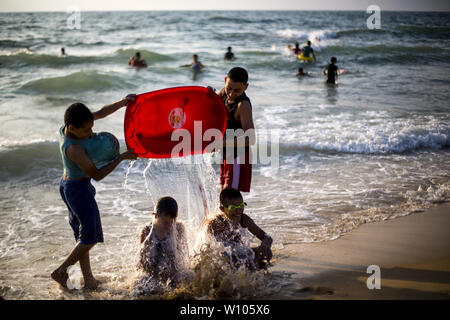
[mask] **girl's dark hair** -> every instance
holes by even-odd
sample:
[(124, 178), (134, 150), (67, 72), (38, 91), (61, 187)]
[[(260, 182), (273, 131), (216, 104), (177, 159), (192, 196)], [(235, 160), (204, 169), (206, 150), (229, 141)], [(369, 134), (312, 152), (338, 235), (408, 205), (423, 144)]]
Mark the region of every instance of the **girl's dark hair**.
[(235, 82), (240, 82), (246, 84), (247, 84), (248, 80), (248, 75), (247, 71), (243, 68), (239, 67), (235, 67), (228, 71), (227, 77)]
[(232, 188), (226, 188), (228, 189), (223, 189), (220, 194), (220, 204), (223, 205), (227, 205), (228, 203), (231, 199), (242, 198), (242, 196), (241, 192), (236, 189)]
[(155, 214), (158, 216), (164, 216), (172, 218), (177, 218), (178, 212), (178, 206), (176, 200), (169, 196), (167, 196), (159, 199), (156, 204), (155, 209)]
[(92, 112), (82, 103), (78, 102), (69, 106), (65, 112), (64, 117), (64, 122), (66, 126), (72, 125), (73, 126), (77, 128), (78, 128), (82, 127), (85, 122), (93, 121), (93, 116)]

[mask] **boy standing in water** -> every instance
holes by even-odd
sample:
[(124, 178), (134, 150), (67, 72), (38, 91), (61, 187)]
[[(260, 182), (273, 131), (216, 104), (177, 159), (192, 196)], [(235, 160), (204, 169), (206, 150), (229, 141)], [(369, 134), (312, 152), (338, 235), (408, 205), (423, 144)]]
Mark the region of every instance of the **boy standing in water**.
[(128, 95), (127, 97), (115, 103), (102, 107), (99, 111), (92, 113), (83, 103), (75, 103), (68, 107), (64, 116), (65, 125), (60, 128), (60, 150), (63, 162), (64, 172), (60, 184), (60, 194), (69, 211), (69, 223), (73, 230), (75, 239), (77, 243), (65, 261), (51, 274), (51, 278), (67, 289), (67, 268), (79, 261), (85, 284), (84, 289), (97, 289), (98, 282), (91, 273), (89, 251), (97, 242), (103, 242), (103, 235), (99, 211), (95, 198), (95, 189), (90, 182), (92, 178), (97, 181), (101, 180), (114, 170), (122, 160), (135, 160), (136, 156), (129, 149), (109, 164), (98, 170), (88, 155), (89, 151), (96, 146), (91, 138), (94, 121), (106, 117), (126, 105), (135, 101), (135, 95)]
[[(182, 273), (182, 268), (184, 259), (188, 258), (188, 249), (186, 235), (184, 225), (180, 222), (176, 222), (178, 211), (178, 206), (176, 201), (171, 197), (162, 197), (157, 202), (153, 214), (153, 222), (142, 229), (140, 236), (140, 240), (141, 246), (139, 254), (138, 269), (145, 273), (144, 284), (148, 276), (156, 280), (161, 284), (167, 283), (169, 280), (171, 285), (176, 285)], [(140, 281), (135, 284), (142, 284)]]
[(302, 56), (305, 58), (311, 58), (311, 56), (315, 63), (316, 61), (316, 59), (314, 51), (312, 47), (311, 46), (311, 41), (308, 40), (307, 43), (307, 45), (302, 48)]
[(301, 53), (301, 49), (299, 47), (299, 43), (297, 42), (295, 43), (295, 47), (296, 48), (292, 49), (292, 52), (296, 55), (300, 54)]
[[(250, 146), (255, 143), (255, 138), (254, 125), (252, 117), (252, 106), (249, 98), (246, 96), (245, 91), (248, 87), (248, 72), (243, 68), (239, 67), (235, 67), (230, 70), (225, 78), (225, 87), (220, 90), (218, 94), (224, 103), (227, 114), (227, 129), (224, 138), (223, 158), (220, 167), (220, 179), (221, 189), (230, 188), (234, 188), (243, 192), (250, 192), (252, 170)], [(240, 135), (238, 131), (244, 132)]]
[(331, 62), (328, 66), (323, 69), (323, 75), (327, 76), (326, 84), (336, 84), (338, 77), (338, 67), (336, 66), (337, 60), (335, 57), (332, 57), (330, 61)]
[[(226, 247), (230, 247), (232, 253), (231, 258), (234, 266), (238, 267), (244, 262), (249, 269), (257, 268), (258, 269), (265, 268), (272, 257), (271, 244), (272, 246), (272, 238), (261, 229), (255, 223), (248, 215), (244, 214), (244, 208), (246, 205), (241, 194), (238, 190), (231, 188), (221, 190), (220, 197), (220, 211), (222, 212), (211, 219), (206, 218), (202, 225), (203, 230), (221, 244)], [(246, 228), (262, 242), (259, 247), (249, 249), (243, 242), (240, 228)], [(253, 262), (247, 259), (254, 255)]]
[(198, 55), (196, 54), (195, 53), (192, 57), (192, 61), (191, 63), (186, 65), (182, 65), (181, 67), (191, 67), (194, 72), (200, 72), (204, 67), (204, 66), (198, 59)]
[(227, 51), (224, 56), (224, 60), (235, 60), (234, 53), (232, 51), (232, 47), (228, 47), (227, 50)]

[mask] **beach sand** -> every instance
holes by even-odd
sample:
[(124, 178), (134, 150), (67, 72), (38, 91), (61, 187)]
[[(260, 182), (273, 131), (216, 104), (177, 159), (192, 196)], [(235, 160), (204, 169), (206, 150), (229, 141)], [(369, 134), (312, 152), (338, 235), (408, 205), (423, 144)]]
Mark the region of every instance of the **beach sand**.
[[(387, 221), (366, 224), (333, 241), (288, 245), (283, 249), (274, 264), (271, 272), (292, 272), (290, 284), (284, 287), (276, 297), (266, 297), (270, 299), (431, 299), (450, 299), (450, 202), (433, 207), (423, 212)], [(367, 284), (368, 279), (374, 272), (367, 273), (367, 268), (372, 265), (380, 266), (381, 288), (369, 290)], [(370, 283), (376, 283), (371, 279)]]

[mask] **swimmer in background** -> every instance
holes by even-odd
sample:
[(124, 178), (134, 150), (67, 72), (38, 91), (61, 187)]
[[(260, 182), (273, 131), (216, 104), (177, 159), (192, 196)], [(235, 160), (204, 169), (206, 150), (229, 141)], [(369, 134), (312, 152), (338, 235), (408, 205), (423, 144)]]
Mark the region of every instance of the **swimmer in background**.
[(200, 72), (204, 67), (204, 66), (198, 59), (198, 55), (196, 54), (195, 53), (192, 57), (192, 62), (189, 64), (183, 65), (180, 67), (191, 67), (194, 72)]
[(296, 55), (300, 54), (301, 53), (301, 49), (299, 47), (299, 43), (297, 42), (295, 43), (295, 47), (296, 48), (292, 49), (292, 52)]
[(236, 59), (234, 55), (234, 53), (232, 53), (232, 47), (228, 47), (227, 50), (227, 51), (224, 56), (224, 60), (229, 60), (231, 61)]
[(61, 49), (61, 55), (64, 56), (66, 55), (65, 50), (65, 49), (63, 46)]
[(337, 61), (336, 57), (332, 57), (328, 66), (323, 68), (323, 75), (326, 76), (327, 76), (326, 83), (329, 84), (335, 84), (337, 83), (338, 75), (338, 66), (336, 65)]
[(308, 76), (309, 74), (310, 73), (305, 73), (303, 70), (303, 68), (299, 68), (297, 73), (296, 76), (299, 77)]
[(140, 52), (136, 52), (134, 56), (130, 58), (128, 64), (133, 67), (147, 67), (147, 64), (145, 60), (141, 58)]
[(316, 61), (316, 57), (313, 49), (311, 46), (311, 41), (307, 40), (307, 45), (302, 48), (301, 53), (300, 59), (309, 60), (314, 60), (315, 63)]
[(183, 65), (179, 67), (190, 67), (192, 71), (192, 80), (196, 80), (199, 74), (204, 67), (204, 66), (198, 59), (198, 55), (196, 54), (195, 53), (192, 57), (192, 62), (189, 64)]

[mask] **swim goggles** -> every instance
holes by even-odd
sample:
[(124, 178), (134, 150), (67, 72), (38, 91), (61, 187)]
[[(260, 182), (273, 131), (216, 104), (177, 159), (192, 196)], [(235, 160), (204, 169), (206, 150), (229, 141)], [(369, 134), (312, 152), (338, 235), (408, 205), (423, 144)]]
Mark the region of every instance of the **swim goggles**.
[(242, 202), (241, 204), (236, 206), (237, 205), (229, 204), (224, 207), (228, 208), (228, 210), (232, 210), (244, 208), (247, 204), (246, 202)]

